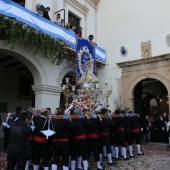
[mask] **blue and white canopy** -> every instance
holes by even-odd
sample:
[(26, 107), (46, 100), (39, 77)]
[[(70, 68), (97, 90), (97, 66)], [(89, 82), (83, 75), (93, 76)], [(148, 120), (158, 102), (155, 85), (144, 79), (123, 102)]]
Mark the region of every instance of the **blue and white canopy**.
[(34, 28), (37, 30), (41, 31), (54, 37), (64, 41), (67, 45), (73, 49), (77, 48), (76, 47), (76, 42), (75, 33), (64, 28), (48, 20), (29, 10), (14, 2), (10, 0), (0, 0), (0, 14), (17, 19), (17, 20), (21, 21)]
[(106, 51), (101, 48), (97, 46), (95, 48), (95, 55), (96, 59), (104, 63), (106, 63)]
[[(74, 50), (76, 50), (76, 37), (74, 32), (72, 31), (70, 31), (48, 20), (18, 4), (10, 0), (0, 0), (0, 14), (13, 18), (22, 22), (40, 31), (52, 36), (52, 37), (57, 38), (65, 42), (68, 46)], [(102, 62), (105, 63), (106, 61), (106, 51), (97, 46), (96, 46), (95, 50), (96, 52), (95, 56), (97, 60)]]

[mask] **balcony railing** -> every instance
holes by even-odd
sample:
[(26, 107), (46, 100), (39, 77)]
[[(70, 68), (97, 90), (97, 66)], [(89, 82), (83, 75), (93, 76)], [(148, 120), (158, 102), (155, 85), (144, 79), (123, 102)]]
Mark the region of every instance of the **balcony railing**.
[[(52, 38), (60, 40), (64, 42), (67, 46), (73, 50), (76, 50), (76, 37), (74, 32), (60, 26), (44, 18), (33, 12), (14, 2), (10, 0), (0, 0), (0, 14), (7, 17), (14, 18), (18, 21), (23, 23), (28, 26), (33, 28), (39, 32), (46, 34)], [(106, 54), (105, 50), (101, 49), (100, 47), (96, 46), (95, 51), (97, 60), (102, 62), (105, 63), (106, 58)]]

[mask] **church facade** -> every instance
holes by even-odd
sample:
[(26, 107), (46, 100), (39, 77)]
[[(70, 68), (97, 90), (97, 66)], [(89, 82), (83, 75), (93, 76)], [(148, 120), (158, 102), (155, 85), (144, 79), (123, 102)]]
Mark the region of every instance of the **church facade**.
[(130, 0), (126, 1), (120, 0), (111, 1), (107, 0), (106, 1), (100, 0), (97, 10), (97, 43), (105, 49), (106, 49), (107, 53), (106, 68), (101, 69), (100, 80), (107, 78), (110, 84), (112, 84), (113, 90), (112, 95), (110, 98), (111, 109), (119, 108), (123, 109), (132, 110), (140, 114), (150, 114), (157, 115), (165, 112), (169, 113), (170, 110), (169, 105), (169, 89), (170, 85), (169, 74), (169, 56), (170, 48), (169, 44), (170, 24), (167, 22), (170, 15), (168, 7), (169, 5), (169, 1), (165, 0), (163, 4), (160, 0), (156, 1), (151, 0), (151, 1), (142, 0), (136, 1)]

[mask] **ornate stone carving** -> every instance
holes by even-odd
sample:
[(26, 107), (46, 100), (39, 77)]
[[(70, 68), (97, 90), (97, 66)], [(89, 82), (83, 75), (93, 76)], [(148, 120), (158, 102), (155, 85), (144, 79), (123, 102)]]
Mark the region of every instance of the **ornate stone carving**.
[(86, 14), (89, 10), (86, 5), (83, 5), (76, 0), (66, 0), (64, 1), (74, 7), (81, 12), (85, 13)]
[(63, 5), (65, 9), (66, 7), (67, 0), (63, 0)]
[(45, 85), (32, 85), (32, 88), (36, 95), (37, 94), (54, 94), (60, 96), (60, 94), (62, 91), (63, 90), (62, 87), (51, 86)]
[(99, 0), (85, 0), (85, 1), (95, 8), (97, 8), (97, 6), (99, 2)]
[(146, 42), (142, 42), (141, 45), (142, 58), (150, 58), (152, 56), (151, 51), (151, 41), (150, 40)]
[[(170, 54), (164, 54), (166, 55), (154, 56), (150, 58), (144, 58), (136, 60), (123, 62), (121, 63), (117, 63), (117, 64), (121, 69), (122, 67), (122, 83), (118, 83), (118, 87), (123, 86), (121, 87), (122, 91), (122, 94), (123, 102), (122, 101), (123, 106), (129, 108), (133, 110), (134, 108), (134, 104), (133, 100), (130, 99), (133, 98), (134, 93), (134, 89), (139, 82), (147, 78), (157, 79), (158, 80), (164, 84), (168, 92), (169, 95), (170, 93), (170, 78), (169, 74), (170, 70)], [(129, 77), (124, 77), (127, 75), (129, 75)], [(169, 105), (169, 109), (170, 111), (170, 107)]]

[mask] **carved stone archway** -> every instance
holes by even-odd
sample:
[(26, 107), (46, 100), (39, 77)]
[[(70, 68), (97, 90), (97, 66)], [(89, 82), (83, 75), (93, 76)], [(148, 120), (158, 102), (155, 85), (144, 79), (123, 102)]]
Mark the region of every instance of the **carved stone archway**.
[[(168, 92), (169, 100), (170, 98), (170, 54), (165, 55), (159, 56), (154, 57), (141, 59), (137, 60), (119, 63), (117, 63), (118, 66), (122, 68), (121, 85), (122, 83), (122, 92), (123, 96), (121, 96), (122, 98), (123, 99), (121, 104), (125, 107), (124, 108), (134, 109), (134, 102), (133, 95), (135, 87), (138, 83), (139, 82), (147, 78), (151, 78), (156, 79), (163, 83), (165, 86)], [(169, 107), (169, 111), (170, 113), (170, 109)]]

